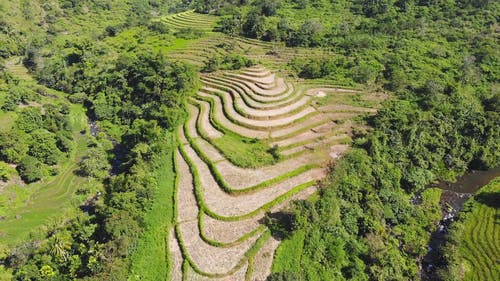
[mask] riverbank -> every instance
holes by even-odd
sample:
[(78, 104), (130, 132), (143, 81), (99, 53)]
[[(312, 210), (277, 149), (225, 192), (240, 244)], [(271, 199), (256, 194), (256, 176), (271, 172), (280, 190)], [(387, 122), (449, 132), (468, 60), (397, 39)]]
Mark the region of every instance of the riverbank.
[(442, 249), (445, 243), (449, 241), (450, 231), (454, 224), (459, 218), (464, 205), (472, 199), (474, 193), (478, 192), (481, 188), (486, 186), (496, 178), (500, 177), (500, 167), (485, 171), (471, 171), (458, 178), (456, 182), (452, 183), (448, 182), (441, 182), (432, 186), (442, 189), (440, 204), (441, 206), (443, 217), (438, 226), (436, 231), (432, 233), (428, 246), (428, 252), (422, 262), (422, 280), (434, 280), (439, 279), (438, 272), (447, 266)]

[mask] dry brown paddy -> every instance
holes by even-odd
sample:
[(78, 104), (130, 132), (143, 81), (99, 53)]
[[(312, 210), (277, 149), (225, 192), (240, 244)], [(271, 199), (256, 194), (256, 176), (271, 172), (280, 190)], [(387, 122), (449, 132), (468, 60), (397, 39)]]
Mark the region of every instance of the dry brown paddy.
[[(263, 223), (266, 212), (276, 212), (286, 208), (292, 200), (303, 200), (316, 191), (316, 185), (326, 174), (326, 164), (342, 156), (348, 150), (354, 128), (364, 127), (354, 117), (376, 113), (375, 106), (365, 107), (348, 98), (352, 96), (366, 96), (366, 100), (373, 100), (373, 95), (359, 91), (323, 86), (318, 87), (290, 81), (274, 73), (261, 64), (235, 72), (226, 72), (202, 75), (202, 87), (198, 94), (187, 102), (189, 117), (184, 125), (178, 129), (179, 146), (175, 156), (177, 176), (176, 197), (176, 224), (169, 241), (173, 263), (171, 280), (265, 280), (270, 272), (274, 253), (280, 242), (278, 237), (274, 237)], [(241, 138), (241, 147), (245, 147), (245, 140), (257, 139), (269, 147), (277, 146), (282, 158), (273, 165), (246, 169), (229, 160), (226, 148), (215, 145), (214, 141), (225, 137)]]

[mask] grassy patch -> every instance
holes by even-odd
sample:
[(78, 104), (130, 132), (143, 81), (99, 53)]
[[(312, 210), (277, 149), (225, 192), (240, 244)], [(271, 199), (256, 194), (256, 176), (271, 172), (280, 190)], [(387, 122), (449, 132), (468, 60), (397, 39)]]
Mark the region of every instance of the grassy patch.
[(84, 184), (91, 183), (82, 178), (75, 175), (76, 163), (87, 147), (86, 136), (80, 134), (80, 131), (87, 129), (87, 119), (83, 107), (79, 105), (71, 105), (71, 122), (76, 144), (75, 149), (65, 163), (59, 167), (59, 173), (51, 179), (43, 182), (39, 182), (23, 187), (9, 187), (11, 193), (6, 197), (0, 198), (0, 201), (8, 203), (6, 205), (2, 204), (2, 214), (6, 216), (5, 220), (0, 221), (0, 242), (10, 245), (22, 240), (31, 232), (46, 223), (52, 218), (62, 214), (61, 209), (79, 203), (71, 199), (79, 201), (83, 198), (75, 198), (75, 191)]
[(238, 166), (247, 168), (250, 167), (256, 167), (274, 164), (276, 160), (269, 152), (269, 146), (260, 140), (243, 138), (226, 132), (222, 137), (212, 140), (213, 145), (220, 151), (234, 164)]
[(0, 131), (7, 131), (11, 129), (17, 117), (17, 114), (14, 112), (4, 112), (0, 110)]
[(368, 100), (364, 97), (365, 93), (343, 92), (332, 92), (334, 93), (329, 93), (324, 97), (315, 99), (314, 104), (317, 106), (322, 106), (336, 104), (348, 105), (361, 107), (372, 108), (376, 107), (381, 103), (378, 101), (374, 101)]
[[(158, 161), (159, 165), (156, 171), (157, 176), (158, 188), (157, 192), (154, 196), (154, 202), (152, 207), (145, 218), (146, 225), (144, 233), (140, 239), (137, 246), (137, 250), (130, 259), (131, 268), (130, 273), (129, 280), (167, 280), (169, 270), (168, 267), (168, 232), (167, 230), (170, 226), (173, 219), (173, 199), (175, 179), (173, 164), (173, 150), (169, 149)], [(169, 134), (168, 139), (174, 139)]]
[(275, 255), (272, 270), (272, 272), (294, 272), (300, 268), (300, 263), (304, 241), (305, 234), (304, 231), (296, 231), (290, 238), (283, 241), (277, 249)]

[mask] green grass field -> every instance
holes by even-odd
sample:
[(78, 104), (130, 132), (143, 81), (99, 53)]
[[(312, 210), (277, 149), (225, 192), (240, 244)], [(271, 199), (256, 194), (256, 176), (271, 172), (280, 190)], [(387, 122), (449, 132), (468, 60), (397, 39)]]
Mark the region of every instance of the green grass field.
[[(156, 172), (157, 176), (158, 188), (152, 208), (148, 213), (145, 220), (146, 224), (145, 231), (139, 240), (137, 250), (130, 258), (130, 263), (131, 267), (129, 280), (161, 280), (167, 276), (170, 269), (169, 255), (167, 246), (168, 232), (173, 220), (173, 198), (175, 183), (172, 149), (160, 158), (160, 164)], [(174, 136), (170, 135), (166, 137), (171, 140)]]
[(456, 249), (452, 245), (449, 273), (446, 277), (450, 280), (500, 280), (500, 230), (499, 226), (500, 222), (500, 178), (496, 178), (483, 188), (468, 201), (460, 214), (460, 219), (453, 227), (450, 236), (453, 243), (458, 246)]
[[(86, 150), (89, 131), (85, 110), (82, 105), (70, 105), (70, 119), (74, 142), (74, 149), (67, 159), (62, 160), (57, 169), (57, 175), (35, 183), (23, 186), (16, 181), (9, 183), (0, 195), (0, 216), (5, 217), (0, 222), (0, 244), (12, 245), (26, 238), (29, 234), (45, 224), (49, 224), (52, 219), (65, 213), (65, 208), (78, 204), (85, 198), (78, 198), (75, 194), (76, 190), (83, 187), (90, 189), (96, 188), (97, 183), (80, 177), (74, 174), (77, 167), (77, 162)], [(35, 83), (25, 68), (19, 64), (19, 59), (13, 58), (6, 63), (7, 69), (23, 83), (31, 84)], [(63, 101), (67, 95), (44, 87), (42, 88), (52, 97), (42, 96), (40, 103), (43, 104)], [(4, 113), (0, 112), (0, 129), (7, 129), (11, 127), (17, 116), (15, 112)], [(85, 134), (80, 133), (86, 130)]]
[(6, 219), (0, 221), (0, 243), (4, 243), (10, 245), (23, 240), (30, 232), (47, 223), (55, 216), (63, 214), (64, 207), (68, 207), (75, 203), (72, 199), (76, 198), (74, 192), (87, 180), (75, 175), (76, 163), (86, 149), (87, 144), (85, 135), (81, 135), (80, 131), (87, 129), (87, 119), (83, 107), (79, 105), (72, 105), (71, 110), (72, 124), (76, 145), (75, 149), (71, 155), (60, 167), (57, 175), (43, 182), (36, 183), (22, 187), (14, 186), (10, 187), (4, 195), (3, 200), (0, 196), (0, 202), (5, 203), (14, 199), (14, 201), (1, 210)]
[(272, 272), (293, 272), (300, 268), (300, 264), (304, 243), (304, 232), (298, 230), (298, 232), (293, 234), (293, 235), (290, 239), (284, 240), (278, 248), (275, 254), (275, 258), (273, 262)]

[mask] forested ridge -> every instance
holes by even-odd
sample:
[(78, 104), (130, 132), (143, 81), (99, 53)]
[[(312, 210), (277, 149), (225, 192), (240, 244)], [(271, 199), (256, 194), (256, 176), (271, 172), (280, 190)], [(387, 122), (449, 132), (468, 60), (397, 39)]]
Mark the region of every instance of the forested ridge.
[[(269, 216), (266, 222), (273, 235), (284, 240), (277, 251), (269, 280), (419, 280), (428, 241), (441, 217), (440, 190), (426, 187), (437, 180), (453, 180), (467, 170), (494, 168), (500, 163), (499, 20), (499, 3), (492, 1), (416, 1), (366, 0), (146, 1), (55, 1), (0, 1), (0, 75), (0, 126), (0, 181), (8, 182), (19, 177), (26, 183), (44, 181), (64, 172), (65, 161), (75, 161), (74, 174), (93, 183), (79, 191), (85, 199), (59, 223), (47, 226), (14, 245), (0, 245), (0, 276), (17, 280), (159, 280), (167, 278), (172, 264), (168, 255), (166, 230), (174, 221), (174, 161), (177, 142), (175, 131), (188, 115), (187, 101), (201, 87), (197, 71), (205, 73), (237, 69), (258, 63), (249, 50), (239, 53), (220, 42), (220, 48), (230, 50), (226, 55), (208, 56), (201, 67), (170, 57), (170, 48), (182, 50), (186, 41), (212, 36), (210, 29), (174, 28), (157, 17), (189, 9), (218, 17), (215, 30), (234, 38), (244, 37), (261, 40), (280, 47), (267, 52), (266, 59), (282, 60), (290, 55), (279, 52), (280, 48), (311, 48), (311, 54), (304, 56), (294, 55), (279, 67), (291, 77), (321, 83), (326, 81), (390, 95), (376, 115), (365, 115), (364, 120), (372, 128), (353, 132), (353, 149), (332, 165), (316, 196), (294, 203), (280, 220)], [(251, 167), (280, 160), (277, 148), (266, 150), (259, 141), (251, 140), (252, 154), (237, 154), (231, 160)], [(462, 280), (453, 256), (435, 278), (443, 280)], [(83, 111), (98, 130), (92, 135), (85, 126), (80, 136), (71, 114)], [(12, 58), (19, 58), (30, 71), (30, 77), (12, 75)], [(229, 134), (219, 141), (219, 148), (235, 144), (239, 136)], [(149, 265), (144, 259), (156, 254)]]
[[(159, 32), (148, 28), (149, 19), (165, 3), (137, 1), (47, 1), (30, 4), (28, 0), (18, 3), (2, 3), (2, 35), (9, 44), (2, 44), (2, 58), (24, 54), (24, 63), (40, 84), (67, 93), (67, 102), (85, 105), (89, 119), (98, 123), (99, 131), (94, 137), (88, 137), (86, 151), (74, 173), (104, 182), (104, 188), (96, 195), (82, 190), (91, 200), (81, 207), (83, 211), (70, 213), (61, 224), (48, 224), (44, 231), (34, 233), (24, 242), (11, 249), (2, 247), (2, 269), (13, 270), (13, 278), (19, 280), (66, 280), (76, 278), (92, 277), (96, 280), (125, 280), (129, 273), (130, 255), (135, 249), (147, 225), (144, 219), (154, 204), (155, 196), (160, 197), (158, 183), (169, 169), (167, 152), (175, 143), (168, 133), (182, 118), (183, 100), (196, 89), (196, 78), (192, 69), (185, 64), (167, 61), (164, 55), (146, 48), (121, 49), (105, 42), (107, 37), (127, 28), (143, 25), (152, 33)], [(38, 95), (28, 88), (18, 89), (7, 84), (5, 88), (8, 94), (1, 109), (19, 111), (13, 132), (2, 132), (2, 150), (2, 160), (11, 163), (19, 163), (18, 172), (27, 182), (41, 180), (45, 165), (56, 165), (59, 157), (66, 150), (64, 114), (69, 110), (46, 107), (43, 114), (36, 108), (17, 109), (18, 105), (28, 104), (32, 100), (37, 101)], [(32, 145), (20, 142), (26, 133), (34, 140)], [(6, 83), (18, 83), (9, 78), (7, 70), (3, 70)], [(29, 145), (28, 156), (22, 159), (25, 149)], [(108, 176), (112, 164), (113, 177)], [(55, 147), (30, 147), (34, 145)], [(167, 217), (163, 225), (169, 222)]]

